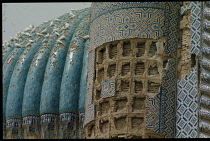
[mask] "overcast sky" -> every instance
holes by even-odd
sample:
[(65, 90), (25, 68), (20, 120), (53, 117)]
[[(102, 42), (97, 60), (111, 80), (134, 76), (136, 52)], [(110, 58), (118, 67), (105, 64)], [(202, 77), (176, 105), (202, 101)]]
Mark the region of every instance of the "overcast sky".
[(63, 2), (57, 3), (59, 2), (53, 3), (2, 3), (2, 29), (3, 31), (2, 36), (2, 42), (10, 40), (9, 39), (9, 37), (14, 37), (16, 33), (22, 31), (27, 27), (29, 27), (33, 23), (35, 27), (41, 24), (42, 24), (43, 21), (47, 21), (55, 18), (67, 13), (71, 12), (71, 8), (76, 10), (86, 8), (91, 6), (91, 2)]

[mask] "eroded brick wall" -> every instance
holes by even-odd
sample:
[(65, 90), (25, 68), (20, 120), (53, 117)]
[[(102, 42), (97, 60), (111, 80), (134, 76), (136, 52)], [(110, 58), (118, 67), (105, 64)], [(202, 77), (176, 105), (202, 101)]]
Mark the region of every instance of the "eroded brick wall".
[(167, 57), (163, 50), (164, 42), (164, 38), (160, 38), (159, 40), (149, 39), (130, 39), (117, 41), (106, 43), (96, 49), (95, 68), (95, 75), (93, 95), (93, 101), (95, 104), (95, 120), (87, 124), (85, 128), (86, 134), (85, 133), (86, 138), (140, 138), (161, 137), (161, 134), (154, 133), (150, 130), (146, 130), (145, 126), (147, 110), (146, 109), (146, 98), (147, 94), (155, 96), (160, 92), (161, 79), (167, 67)]

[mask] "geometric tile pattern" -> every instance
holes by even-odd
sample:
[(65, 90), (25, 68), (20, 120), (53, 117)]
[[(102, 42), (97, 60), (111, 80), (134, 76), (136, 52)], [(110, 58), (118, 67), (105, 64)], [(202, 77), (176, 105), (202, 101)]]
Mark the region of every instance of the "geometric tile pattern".
[[(176, 58), (176, 50), (178, 46), (178, 31), (177, 33), (179, 12), (180, 6), (178, 2), (162, 3), (163, 2), (132, 2), (121, 2), (117, 3), (110, 3), (112, 4), (104, 3), (96, 3), (91, 9), (91, 19), (90, 36), (91, 38), (90, 43), (90, 47), (93, 49), (101, 45), (106, 42), (130, 38), (155, 38), (164, 35), (166, 36), (166, 42), (164, 47), (164, 51), (172, 58)], [(150, 110), (151, 114), (146, 116), (156, 117), (154, 121), (157, 125), (147, 125), (147, 128), (154, 126), (154, 130), (157, 132), (164, 132), (164, 136), (167, 138), (171, 138), (175, 137), (175, 116), (174, 112), (175, 110), (176, 78), (176, 62), (171, 60), (167, 63), (169, 64), (169, 69), (166, 74), (162, 79), (162, 90), (160, 94), (160, 103), (157, 98), (153, 99), (148, 97), (147, 100), (148, 104), (152, 104), (153, 106)], [(153, 25), (153, 29), (147, 28), (146, 24)], [(160, 114), (160, 125), (158, 125), (158, 120), (157, 115)], [(92, 95), (91, 91), (88, 95), (92, 101)], [(161, 108), (159, 109), (160, 113), (158, 113), (158, 104)], [(141, 3), (143, 6), (135, 6)], [(94, 79), (88, 79), (88, 81), (92, 81)], [(151, 14), (145, 14), (146, 12)], [(90, 73), (93, 75), (95, 73)], [(141, 34), (137, 33), (141, 32)], [(91, 97), (89, 94), (91, 93)], [(132, 4), (133, 6), (130, 6)], [(94, 68), (94, 62), (93, 65)]]
[[(95, 48), (101, 45), (106, 42), (123, 39), (134, 38), (154, 38), (159, 37), (163, 35), (165, 31), (164, 26), (164, 22), (165, 16), (164, 9), (157, 6), (159, 8), (153, 7), (147, 7), (141, 8), (143, 7), (132, 8), (128, 8), (110, 11), (101, 15), (95, 19), (94, 20), (91, 24), (91, 27), (95, 27), (90, 29), (90, 36), (92, 37), (90, 41), (90, 46), (94, 48)], [(121, 6), (125, 7), (125, 4)]]
[(101, 97), (103, 98), (107, 97), (111, 97), (115, 95), (115, 79), (114, 78), (110, 78), (110, 79), (103, 81), (102, 80), (102, 84)]
[(198, 124), (198, 89), (197, 84), (198, 86), (198, 80), (196, 72), (197, 72), (197, 67), (195, 66), (191, 71), (187, 77), (180, 80), (178, 80), (177, 89), (177, 101), (176, 128), (176, 137), (179, 138), (194, 138), (197, 136), (198, 130), (197, 128)]
[(91, 12), (92, 13), (91, 18), (91, 22), (95, 20), (97, 18), (105, 13), (112, 12), (112, 11), (121, 9), (130, 8), (147, 7), (161, 8), (164, 9), (163, 2), (148, 2), (150, 3), (146, 2), (99, 2), (95, 3), (93, 7), (94, 7)]
[(165, 138), (174, 138), (175, 136), (175, 115), (175, 105), (176, 83), (176, 61), (174, 60), (168, 60), (169, 70), (166, 71), (166, 75), (162, 78), (162, 88), (160, 97), (161, 101), (160, 118), (161, 127), (161, 131), (159, 132), (163, 132)]
[(175, 2), (168, 2), (164, 4), (166, 5), (165, 8), (166, 12), (165, 13), (165, 24), (166, 30), (165, 34), (166, 38), (166, 42), (165, 44), (164, 51), (169, 55), (174, 58), (176, 58), (177, 47), (178, 41), (178, 30), (177, 32), (178, 26), (178, 22), (176, 21), (179, 21), (179, 13), (180, 7), (179, 3)]
[(85, 115), (84, 126), (88, 123), (92, 121), (93, 119), (94, 121), (95, 114), (94, 110), (95, 111), (94, 105), (95, 104), (91, 103), (87, 105), (86, 106)]
[[(161, 93), (160, 94), (153, 96), (151, 96), (147, 94), (146, 97), (146, 108), (148, 112), (146, 116), (146, 127), (147, 129), (151, 129), (157, 133), (160, 133), (160, 103), (161, 105), (160, 101), (160, 97)], [(152, 122), (151, 120), (152, 118)]]
[[(177, 86), (178, 93), (177, 94), (177, 112), (176, 131), (177, 129), (176, 136), (178, 138), (193, 138), (197, 137), (198, 133), (198, 86), (197, 88), (198, 82), (197, 73), (198, 69), (195, 66), (188, 75), (187, 77), (178, 81)], [(189, 4), (181, 7), (181, 14), (183, 14), (188, 10), (192, 11), (191, 12), (189, 29), (190, 27), (190, 38), (191, 42), (190, 47), (190, 52), (194, 54), (196, 54), (196, 56), (200, 56), (200, 44), (201, 24), (201, 2), (194, 1), (196, 2), (192, 2)]]
[(93, 87), (93, 83), (95, 75), (94, 74), (95, 72), (93, 68), (94, 68), (95, 64), (95, 50), (90, 50), (92, 49), (88, 50), (88, 66), (87, 79), (86, 90), (85, 107), (85, 115), (84, 122), (83, 126), (85, 126), (85, 125), (93, 120), (94, 120), (95, 114), (94, 107), (94, 103), (92, 101)]
[(200, 50), (200, 42), (201, 26), (201, 2), (197, 1), (193, 1), (195, 2), (192, 2), (186, 5), (181, 7), (181, 15), (182, 15), (188, 10), (192, 11), (191, 12), (190, 19), (190, 25), (188, 26), (190, 29), (190, 37), (191, 43), (190, 48), (190, 52), (197, 55), (198, 56), (200, 56), (201, 55)]
[(190, 52), (196, 54), (198, 56), (200, 56), (200, 43), (201, 27), (201, 2), (199, 1), (194, 1), (192, 2), (191, 3), (191, 15), (190, 19), (191, 25), (190, 24), (191, 29), (190, 27), (191, 33), (190, 31), (191, 41)]

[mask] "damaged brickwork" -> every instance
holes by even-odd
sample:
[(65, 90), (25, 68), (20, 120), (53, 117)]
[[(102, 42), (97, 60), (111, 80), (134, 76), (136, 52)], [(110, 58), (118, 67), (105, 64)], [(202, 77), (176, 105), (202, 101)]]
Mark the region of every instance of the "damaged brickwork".
[[(137, 138), (151, 138), (153, 137), (158, 138), (163, 135), (154, 132), (145, 128), (146, 116), (148, 112), (146, 109), (146, 95), (154, 96), (160, 93), (161, 80), (165, 73), (168, 67), (168, 57), (164, 51), (164, 46), (165, 38), (163, 37), (158, 39), (130, 39), (117, 41), (106, 43), (96, 48), (95, 69), (96, 76), (94, 81), (93, 100), (95, 104), (95, 121), (88, 123), (85, 127), (85, 136), (87, 139), (94, 138), (105, 139), (109, 138), (113, 139), (118, 138), (132, 139)], [(114, 87), (115, 95), (110, 95), (110, 90), (107, 90), (106, 93), (102, 90), (104, 82), (111, 79), (114, 79), (115, 83)]]
[[(181, 42), (181, 46), (178, 48), (177, 53), (178, 66), (177, 67), (177, 76), (179, 80), (185, 78), (189, 73), (192, 69), (196, 63), (195, 56), (195, 54), (191, 54), (190, 50), (191, 42), (191, 37), (190, 33), (191, 31), (190, 27), (191, 23), (191, 11), (189, 8), (181, 17), (180, 26)], [(189, 4), (189, 2), (183, 2), (183, 5), (185, 5)]]

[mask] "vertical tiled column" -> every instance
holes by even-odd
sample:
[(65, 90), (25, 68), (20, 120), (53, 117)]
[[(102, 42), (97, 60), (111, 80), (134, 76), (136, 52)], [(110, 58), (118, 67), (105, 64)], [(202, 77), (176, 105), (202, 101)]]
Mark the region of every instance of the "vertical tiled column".
[(198, 137), (199, 130), (198, 129), (198, 114), (199, 100), (198, 102), (199, 95), (199, 91), (198, 86), (199, 82), (199, 65), (200, 49), (201, 48), (200, 43), (201, 37), (200, 39), (201, 29), (201, 2), (183, 2), (181, 7), (180, 32), (180, 42), (180, 48), (178, 49), (177, 62), (177, 100), (176, 123), (176, 138), (193, 138)]

